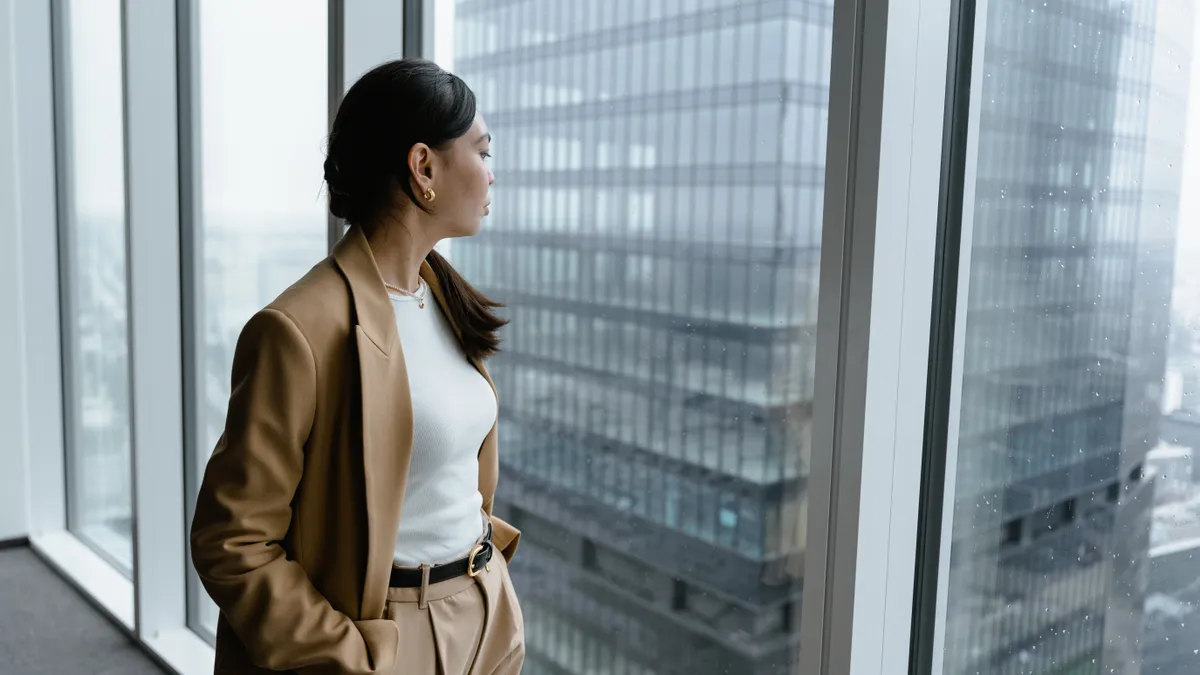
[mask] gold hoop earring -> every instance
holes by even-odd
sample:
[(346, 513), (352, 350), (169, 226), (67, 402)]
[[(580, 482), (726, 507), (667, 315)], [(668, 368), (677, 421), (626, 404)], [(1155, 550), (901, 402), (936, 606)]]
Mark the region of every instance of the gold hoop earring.
[(431, 202), (436, 198), (436, 194), (432, 188), (428, 188), (423, 194), (424, 199)]

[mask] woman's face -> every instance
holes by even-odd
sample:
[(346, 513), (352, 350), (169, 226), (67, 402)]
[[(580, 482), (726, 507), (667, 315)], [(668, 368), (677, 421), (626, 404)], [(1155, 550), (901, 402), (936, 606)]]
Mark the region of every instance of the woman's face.
[(454, 140), (447, 148), (435, 152), (437, 166), (430, 176), (430, 186), (436, 193), (433, 202), (424, 199), (423, 190), (418, 190), (418, 196), (431, 211), (438, 226), (440, 238), (472, 236), (480, 231), (482, 218), (489, 213), (490, 196), (489, 191), (495, 177), (488, 163), (491, 137), (482, 115), (477, 114), (473, 126), (465, 135)]

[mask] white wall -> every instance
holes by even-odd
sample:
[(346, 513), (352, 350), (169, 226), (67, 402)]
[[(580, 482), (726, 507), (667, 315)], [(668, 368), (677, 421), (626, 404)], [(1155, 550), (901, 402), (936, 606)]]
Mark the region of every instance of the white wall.
[(13, 32), (13, 0), (0, 0), (0, 541), (27, 536), (29, 532), (28, 481), (25, 380), (23, 367), (24, 337), (21, 249), (17, 184), (14, 45)]
[(15, 58), (15, 100), (9, 95), (10, 104), (15, 110), (17, 217), (21, 261), (9, 260), (5, 264), (20, 274), (21, 284), (4, 292), (21, 297), (19, 327), (24, 340), (18, 361), (25, 376), (20, 394), (23, 401), (15, 427), (23, 426), (28, 471), (27, 496), (29, 505), (26, 522), (31, 538), (65, 528), (65, 504), (62, 364), (59, 300), (51, 22), (50, 0), (0, 0), (12, 8), (11, 36)]

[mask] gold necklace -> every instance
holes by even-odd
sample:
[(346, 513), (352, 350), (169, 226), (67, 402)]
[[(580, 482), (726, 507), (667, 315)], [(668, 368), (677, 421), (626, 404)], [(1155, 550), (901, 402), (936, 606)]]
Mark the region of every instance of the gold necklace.
[(409, 291), (395, 286), (384, 281), (385, 288), (398, 294), (404, 296), (417, 300), (419, 309), (425, 308), (425, 297), (428, 287), (424, 282), (424, 280), (419, 278), (417, 291)]

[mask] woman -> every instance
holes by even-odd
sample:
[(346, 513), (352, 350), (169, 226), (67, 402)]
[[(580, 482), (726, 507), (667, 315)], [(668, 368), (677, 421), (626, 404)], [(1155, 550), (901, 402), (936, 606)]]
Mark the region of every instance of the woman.
[(325, 166), (331, 212), (351, 225), (331, 255), (247, 323), (237, 343), (226, 429), (207, 466), (192, 524), (191, 556), (204, 586), (222, 612), (217, 630), (216, 673), (233, 674), (271, 672), (509, 675), (519, 673), (524, 655), (522, 615), (506, 569), (520, 533), (491, 513), (498, 472), (496, 430), (497, 400), (482, 362), (498, 349), (496, 305), (473, 288), (432, 248), (442, 239), (476, 234), (487, 211), (493, 174), (487, 165), (490, 136), (464, 81), (424, 60), (387, 62), (366, 75), (348, 91), (333, 123)]

